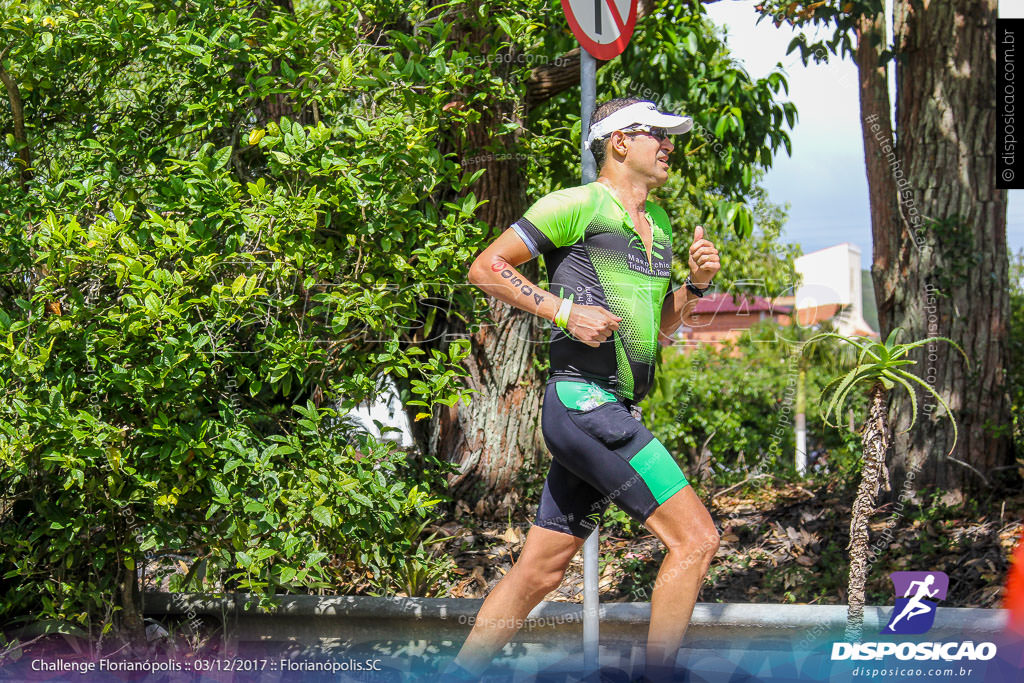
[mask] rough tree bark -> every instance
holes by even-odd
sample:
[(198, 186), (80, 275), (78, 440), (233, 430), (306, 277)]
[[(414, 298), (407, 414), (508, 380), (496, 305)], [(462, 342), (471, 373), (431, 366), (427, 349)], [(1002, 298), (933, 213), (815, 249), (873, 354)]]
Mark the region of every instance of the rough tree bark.
[[(517, 475), (538, 461), (544, 447), (539, 428), (540, 394), (537, 390), (543, 378), (533, 362), (535, 343), (543, 334), (538, 318), (491, 299), (493, 323), (471, 334), (457, 316), (446, 316), (436, 321), (425, 346), (445, 348), (453, 337), (468, 335), (473, 348), (463, 364), (468, 371), (467, 386), (474, 391), (470, 405), (436, 408), (431, 419), (412, 423), (414, 437), (421, 451), (457, 464), (459, 470), (449, 478), (449, 491), (455, 501), (462, 501), (478, 516), (499, 518), (518, 503)], [(526, 200), (521, 164), (515, 152), (517, 135), (494, 135), (503, 123), (513, 121), (522, 126), (522, 104), (512, 100), (491, 100), (480, 111), (480, 120), (468, 126), (461, 144), (454, 135), (450, 146), (469, 173), (484, 167), (486, 173), (468, 190), (485, 203), (476, 215), (490, 227), (485, 241), (490, 241), (522, 215)], [(476, 20), (453, 14), (453, 35), (471, 55), (487, 43), (489, 31)], [(494, 63), (500, 77), (509, 78), (514, 60)], [(535, 261), (521, 266), (522, 273), (536, 282), (539, 272)], [(461, 109), (467, 106), (458, 96), (446, 106)]]
[(869, 567), (869, 523), (874, 510), (880, 485), (884, 478), (886, 453), (890, 445), (890, 434), (886, 419), (886, 398), (887, 392), (879, 381), (872, 386), (870, 394), (870, 414), (862, 439), (863, 462), (860, 482), (852, 510), (849, 541), (850, 566), (848, 578), (848, 618), (846, 636), (847, 640), (859, 640), (862, 632), (866, 578)]
[[(137, 654), (145, 648), (146, 640), (145, 625), (143, 619), (144, 605), (139, 574), (136, 568), (139, 562), (144, 561), (140, 554), (125, 555), (118, 552), (117, 577), (117, 593), (115, 600), (122, 610), (116, 618), (120, 627), (118, 630), (119, 636)], [(113, 535), (121, 546), (131, 548), (134, 544), (134, 530), (129, 527), (122, 518), (114, 524)]]
[(1007, 362), (1008, 264), (1005, 229), (1006, 193), (995, 188), (994, 140), (995, 0), (935, 2), (895, 0), (896, 65), (896, 132), (891, 131), (884, 67), (879, 67), (879, 55), (884, 43), (884, 15), (862, 17), (857, 29), (862, 124), (871, 206), (874, 259), (872, 271), (883, 339), (895, 327), (904, 327), (903, 341), (938, 335), (948, 336), (961, 345), (972, 360), (969, 370), (954, 348), (941, 344), (913, 351), (914, 370), (948, 401), (961, 428), (955, 454), (947, 458), (954, 434), (934, 399), (925, 398), (917, 426), (906, 434), (912, 418), (909, 399), (893, 394), (889, 418), (895, 435), (892, 463), (897, 485), (914, 469), (919, 485), (974, 491), (988, 485), (988, 472), (1012, 464), (1009, 405), (1005, 374)]

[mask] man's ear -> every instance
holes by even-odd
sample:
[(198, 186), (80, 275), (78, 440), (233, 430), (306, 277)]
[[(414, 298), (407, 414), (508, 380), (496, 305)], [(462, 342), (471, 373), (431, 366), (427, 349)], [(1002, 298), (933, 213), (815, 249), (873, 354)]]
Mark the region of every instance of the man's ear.
[(608, 139), (608, 143), (620, 156), (625, 156), (627, 149), (626, 140), (628, 136), (624, 133), (620, 131), (614, 131)]

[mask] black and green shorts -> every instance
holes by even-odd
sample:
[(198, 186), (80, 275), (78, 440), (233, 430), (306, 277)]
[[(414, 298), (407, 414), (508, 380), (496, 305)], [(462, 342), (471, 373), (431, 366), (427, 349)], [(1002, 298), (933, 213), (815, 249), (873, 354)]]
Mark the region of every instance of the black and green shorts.
[(546, 387), (542, 415), (542, 433), (553, 458), (544, 487), (535, 523), (541, 527), (585, 538), (593, 529), (609, 503), (615, 503), (634, 519), (644, 522), (656, 508), (689, 483), (669, 452), (638, 419), (634, 418), (627, 404), (613, 394), (593, 383), (582, 381), (549, 380)]

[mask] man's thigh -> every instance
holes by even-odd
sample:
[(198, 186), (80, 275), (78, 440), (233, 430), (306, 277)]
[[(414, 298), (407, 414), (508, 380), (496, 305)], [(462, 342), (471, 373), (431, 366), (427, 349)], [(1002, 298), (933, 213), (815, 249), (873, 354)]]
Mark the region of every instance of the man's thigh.
[[(644, 522), (658, 506), (668, 502), (675, 493), (687, 486), (687, 480), (672, 456), (647, 428), (634, 418), (622, 403), (614, 401), (583, 410), (564, 405), (552, 389), (553, 383), (548, 385), (543, 412), (543, 433), (554, 462), (547, 484), (541, 507), (545, 514), (557, 508), (565, 517), (599, 515), (609, 503), (615, 504), (639, 522)], [(543, 522), (543, 526), (585, 536), (583, 529), (557, 527)], [(572, 484), (573, 491), (562, 480)]]
[(685, 486), (654, 510), (644, 523), (667, 547), (675, 547), (686, 543), (701, 542), (707, 538), (709, 542), (717, 533), (712, 517), (691, 486)]
[(528, 532), (523, 550), (517, 562), (552, 571), (565, 568), (586, 540), (570, 534), (533, 525)]
[(553, 459), (543, 488), (534, 526), (580, 538), (586, 538), (599, 523), (601, 515), (607, 506), (608, 500), (603, 494), (558, 461)]

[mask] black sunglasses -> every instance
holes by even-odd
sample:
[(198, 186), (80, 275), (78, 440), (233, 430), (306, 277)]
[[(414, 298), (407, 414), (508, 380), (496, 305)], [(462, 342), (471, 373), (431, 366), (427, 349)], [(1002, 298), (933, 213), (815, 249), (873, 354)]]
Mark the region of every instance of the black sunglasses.
[(665, 128), (657, 127), (653, 127), (647, 130), (639, 129), (641, 130), (624, 131), (627, 135), (644, 134), (650, 135), (660, 142), (667, 140), (668, 134)]

